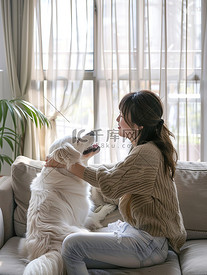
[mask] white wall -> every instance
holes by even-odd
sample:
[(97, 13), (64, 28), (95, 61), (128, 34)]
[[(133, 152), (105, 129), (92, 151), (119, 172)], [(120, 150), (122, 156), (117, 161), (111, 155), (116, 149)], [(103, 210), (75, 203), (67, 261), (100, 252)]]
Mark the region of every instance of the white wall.
[[(0, 99), (11, 99), (12, 95), (10, 86), (8, 78), (8, 74), (6, 64), (5, 50), (3, 32), (3, 28), (2, 21), (1, 10), (0, 11), (0, 71), (1, 69), (0, 76)], [(10, 166), (7, 164), (6, 163), (3, 167), (2, 171), (0, 173), (2, 175), (10, 175)], [(10, 150), (8, 146), (5, 146), (5, 148), (1, 149), (1, 153), (8, 155), (11, 157), (12, 157), (12, 155)]]

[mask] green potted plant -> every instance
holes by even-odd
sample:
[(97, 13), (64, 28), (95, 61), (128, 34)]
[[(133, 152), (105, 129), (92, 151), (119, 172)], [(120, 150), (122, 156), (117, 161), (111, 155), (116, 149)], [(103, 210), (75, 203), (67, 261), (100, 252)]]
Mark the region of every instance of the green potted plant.
[[(14, 160), (17, 156), (23, 153), (23, 142), (25, 134), (25, 128), (28, 120), (30, 120), (34, 123), (36, 127), (40, 127), (44, 125), (48, 127), (50, 126), (50, 122), (44, 114), (29, 102), (21, 99), (15, 99), (9, 100), (5, 99), (1, 99), (0, 102), (0, 148), (2, 149), (5, 143), (7, 143), (14, 155), (14, 159), (9, 156), (5, 154), (0, 153), (0, 171), (4, 163), (12, 164)], [(13, 126), (12, 128), (6, 127), (8, 119), (11, 119)]]

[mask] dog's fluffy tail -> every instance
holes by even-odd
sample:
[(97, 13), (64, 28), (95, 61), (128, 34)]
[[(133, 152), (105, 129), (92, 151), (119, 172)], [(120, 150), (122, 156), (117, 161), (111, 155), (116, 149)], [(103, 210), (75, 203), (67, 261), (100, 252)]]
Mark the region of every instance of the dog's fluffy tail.
[(49, 251), (49, 252), (41, 256), (40, 257), (29, 262), (24, 271), (23, 275), (62, 275), (63, 273), (63, 263), (61, 254), (57, 251)]

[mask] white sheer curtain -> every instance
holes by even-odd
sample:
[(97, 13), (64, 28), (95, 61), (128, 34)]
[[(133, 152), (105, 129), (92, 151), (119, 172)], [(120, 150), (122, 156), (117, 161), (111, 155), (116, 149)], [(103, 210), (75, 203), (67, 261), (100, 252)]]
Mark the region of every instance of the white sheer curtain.
[[(174, 143), (179, 154), (179, 159), (197, 161), (206, 159), (207, 150), (205, 142), (206, 122), (206, 114), (205, 110), (206, 96), (206, 0), (200, 0), (127, 0), (52, 0), (35, 0), (35, 27), (34, 60), (33, 64), (31, 101), (39, 106), (50, 117), (53, 124), (53, 129), (40, 136), (40, 145), (41, 159), (47, 152), (47, 147), (55, 137), (60, 137), (66, 134), (70, 134), (74, 129), (79, 131), (92, 128), (97, 130), (97, 140), (102, 148), (101, 154), (95, 157), (97, 162), (113, 162), (122, 158), (129, 149), (129, 144), (118, 136), (116, 117), (118, 113), (118, 104), (123, 95), (129, 92), (142, 89), (150, 89), (159, 94), (164, 104), (164, 118), (170, 129), (176, 136)], [(93, 18), (93, 2), (95, 13)]]
[(113, 161), (121, 158), (121, 152), (128, 147), (118, 144), (114, 145), (116, 130), (115, 116), (120, 98), (126, 93), (141, 89), (150, 89), (159, 94), (164, 102), (164, 118), (170, 129), (174, 133), (176, 138), (174, 142), (179, 155), (179, 159), (201, 161), (201, 93), (200, 88), (202, 57), (203, 53), (201, 31), (201, 0), (179, 0), (175, 1), (159, 0), (132, 0), (128, 1), (120, 0), (98, 0), (97, 5), (97, 62), (98, 100), (96, 128), (114, 129), (112, 137), (105, 151), (106, 159)]
[(34, 42), (33, 65), (32, 78), (30, 96), (30, 100), (44, 112), (50, 119), (52, 123), (52, 129), (43, 129), (39, 134), (40, 145), (38, 149), (40, 158), (43, 159), (48, 152), (48, 148), (52, 141), (57, 137), (56, 132), (56, 121), (59, 116), (63, 117), (68, 124), (72, 123), (68, 118), (74, 112), (80, 100), (85, 70), (86, 58), (86, 53), (88, 37), (88, 8), (87, 1), (69, 0), (50, 0), (46, 1), (36, 0), (35, 3)]

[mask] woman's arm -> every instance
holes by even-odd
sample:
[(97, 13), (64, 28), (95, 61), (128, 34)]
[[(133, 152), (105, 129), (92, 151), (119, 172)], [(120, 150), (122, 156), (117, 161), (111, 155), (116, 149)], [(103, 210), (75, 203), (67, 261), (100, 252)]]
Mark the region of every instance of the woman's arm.
[(83, 179), (85, 170), (86, 167), (84, 165), (77, 163), (76, 163), (72, 165), (69, 169), (70, 172), (76, 176), (82, 179)]
[[(76, 164), (71, 165), (69, 169), (70, 172), (76, 176), (82, 179), (84, 178), (84, 173), (86, 168), (87, 167), (79, 163), (74, 163)], [(48, 167), (65, 168), (67, 167), (65, 165), (60, 163), (56, 161), (52, 158), (48, 158), (47, 156), (45, 166)], [(96, 154), (96, 152), (91, 152), (83, 157), (89, 159), (90, 158)]]

